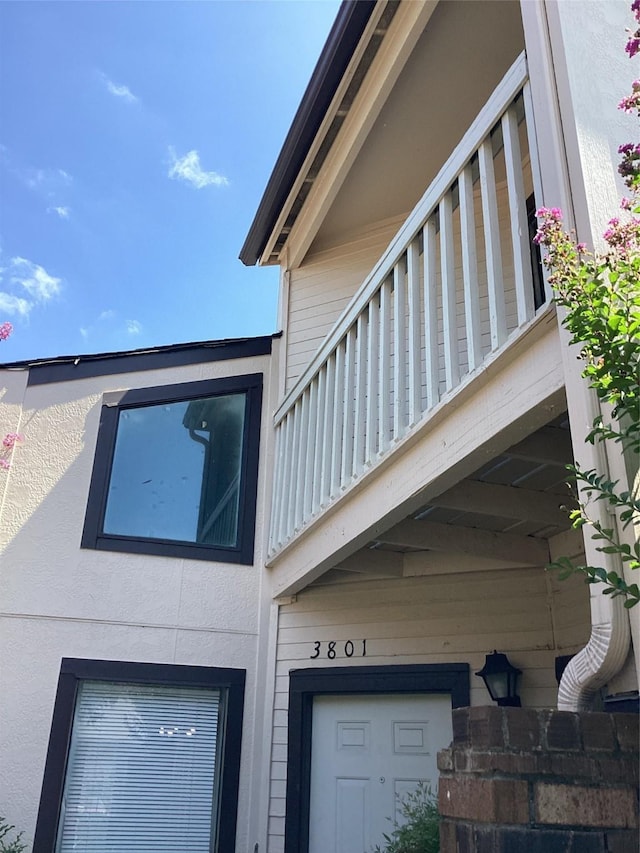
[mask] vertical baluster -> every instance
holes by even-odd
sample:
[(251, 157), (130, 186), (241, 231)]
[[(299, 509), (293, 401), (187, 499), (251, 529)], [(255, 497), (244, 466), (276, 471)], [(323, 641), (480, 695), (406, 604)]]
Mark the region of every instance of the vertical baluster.
[(324, 455), (324, 450), (326, 443), (326, 384), (327, 362), (320, 370), (316, 378), (317, 386), (317, 406), (313, 463), (313, 484), (311, 508), (311, 515), (315, 515), (322, 501), (322, 482)]
[(272, 490), (271, 513), (269, 539), (269, 553), (271, 553), (278, 547), (279, 543), (278, 534), (281, 505), (283, 470), (284, 456), (283, 458), (284, 432), (285, 419), (283, 419), (275, 426), (274, 471)]
[(358, 315), (356, 327), (356, 364), (355, 387), (355, 410), (354, 433), (353, 462), (353, 472), (357, 475), (363, 468), (365, 456), (365, 425), (366, 399), (366, 383), (367, 323), (366, 309)]
[(278, 528), (278, 544), (284, 543), (290, 532), (288, 525), (290, 496), (291, 494), (291, 475), (293, 464), (293, 410), (290, 410), (287, 414), (284, 424), (283, 457), (282, 474), (279, 487), (280, 493), (280, 502)]
[(296, 506), (299, 458), (300, 437), (301, 404), (300, 399), (294, 404), (291, 414), (292, 420), (292, 437), (290, 451), (291, 460), (290, 475), (285, 483), (287, 512), (285, 535), (285, 539), (289, 539), (295, 530), (296, 518)]
[(309, 441), (309, 387), (302, 394), (301, 402), (299, 442), (298, 446), (295, 497), (294, 530), (299, 530), (304, 522), (305, 492), (306, 482), (308, 478), (307, 459), (307, 453)]
[(393, 314), (394, 346), (394, 370), (393, 374), (394, 396), (393, 427), (393, 437), (397, 440), (404, 434), (406, 422), (406, 301), (406, 276), (403, 268), (405, 261), (403, 256), (394, 266), (393, 272), (394, 290), (394, 310)]
[(534, 311), (532, 270), (531, 269), (531, 246), (529, 240), (528, 227), (520, 145), (518, 131), (518, 123), (513, 104), (502, 117), (502, 128), (509, 201), (510, 219), (518, 318), (520, 326), (533, 316)]
[(308, 420), (308, 435), (305, 458), (305, 471), (303, 501), (304, 499), (303, 520), (305, 523), (312, 515), (313, 496), (315, 485), (315, 477), (316, 459), (318, 455), (319, 438), (318, 423), (318, 374), (310, 382), (308, 390), (309, 403)]
[[(530, 83), (526, 82), (523, 88), (523, 96), (530, 162), (534, 193), (534, 197), (537, 204), (541, 204), (543, 199), (542, 182), (539, 159), (533, 104), (531, 92)], [(552, 298), (552, 293), (551, 288), (548, 282), (548, 270), (543, 266), (543, 276), (546, 302)]]
[(423, 230), (423, 259), (424, 271), (423, 278), (425, 313), (426, 386), (427, 410), (435, 406), (439, 399), (439, 368), (437, 312), (436, 275), (436, 232), (434, 219), (432, 215), (427, 221)]
[(417, 237), (412, 240), (407, 252), (408, 313), (409, 329), (408, 327), (409, 341), (408, 347), (409, 401), (408, 423), (411, 427), (419, 421), (422, 409), (421, 364), (421, 325), (419, 263), (419, 243)]
[(353, 324), (346, 334), (345, 359), (345, 379), (344, 410), (342, 440), (343, 447), (340, 483), (342, 487), (346, 487), (350, 481), (353, 474), (354, 414), (355, 369), (356, 328)]
[(342, 436), (344, 417), (345, 343), (343, 339), (337, 346), (336, 353), (333, 412), (334, 417), (333, 424), (333, 431), (330, 498), (332, 498), (340, 491), (341, 454), (343, 449), (341, 440)]
[(390, 372), (390, 347), (391, 343), (390, 332), (391, 308), (391, 281), (388, 277), (381, 286), (380, 293), (379, 328), (379, 368), (378, 372), (379, 392), (378, 396), (379, 404), (379, 445), (378, 452), (382, 453), (388, 448), (390, 441), (390, 385), (391, 381)]
[(479, 294), (473, 184), (471, 165), (467, 164), (461, 173), (458, 180), (461, 230), (461, 240), (465, 314), (467, 345), (468, 365), (469, 373), (478, 367), (482, 360), (481, 330), (480, 323)]
[(336, 372), (335, 371), (336, 356), (333, 352), (327, 360), (326, 369), (325, 396), (324, 421), (324, 440), (322, 448), (322, 461), (321, 482), (320, 503), (323, 507), (328, 501), (331, 495), (332, 457), (334, 441), (334, 425)]
[(491, 140), (489, 136), (481, 145), (478, 151), (484, 227), (485, 251), (486, 257), (492, 350), (499, 348), (507, 338), (506, 312), (502, 266), (498, 213), (493, 156)]
[(366, 381), (366, 390), (367, 396), (365, 434), (365, 462), (370, 463), (375, 457), (377, 450), (377, 438), (378, 376), (377, 371), (379, 352), (379, 296), (376, 292), (369, 301), (368, 310), (367, 372)]
[(443, 318), (444, 353), (446, 385), (446, 389), (450, 390), (458, 385), (460, 376), (457, 334), (455, 263), (453, 235), (452, 202), (451, 192), (447, 191), (439, 204), (440, 227), (441, 269)]

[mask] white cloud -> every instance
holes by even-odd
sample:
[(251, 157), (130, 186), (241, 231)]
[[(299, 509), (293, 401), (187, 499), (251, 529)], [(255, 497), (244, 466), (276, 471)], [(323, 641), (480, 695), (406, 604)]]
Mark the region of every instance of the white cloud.
[(47, 212), (55, 212), (60, 218), (64, 219), (68, 219), (70, 214), (70, 208), (67, 206), (55, 206), (47, 208)]
[(0, 291), (0, 312), (12, 315), (16, 314), (27, 317), (34, 304), (27, 300), (2, 291)]
[(25, 175), (25, 184), (31, 189), (35, 189), (40, 186), (45, 182), (46, 178), (45, 170), (41, 169), (29, 169)]
[(209, 186), (225, 186), (230, 183), (227, 178), (213, 171), (206, 171), (202, 168), (198, 152), (195, 149), (189, 152), (181, 158), (177, 157), (174, 149), (170, 146), (169, 151), (172, 162), (167, 176), (172, 179), (179, 179), (184, 181), (199, 189)]
[(48, 301), (60, 292), (61, 279), (52, 276), (41, 266), (21, 257), (13, 257), (11, 261), (11, 282), (24, 288), (35, 301), (40, 302)]
[[(14, 257), (9, 261), (8, 265), (0, 269), (0, 284), (4, 283), (5, 273), (9, 280), (10, 288), (0, 291), (0, 313), (6, 313), (12, 315), (28, 316), (33, 307), (37, 304), (46, 302), (58, 295), (61, 289), (61, 279), (51, 275), (41, 266), (21, 257)], [(26, 291), (27, 295), (19, 295), (20, 291), (15, 292), (16, 286)]]
[(115, 318), (116, 312), (112, 309), (108, 309), (101, 312), (98, 317), (98, 320), (103, 321)]
[(142, 327), (140, 323), (136, 320), (127, 320), (127, 332), (131, 335), (136, 335), (141, 333)]
[(116, 97), (120, 98), (129, 103), (133, 103), (138, 102), (139, 99), (132, 93), (128, 86), (115, 84), (106, 74), (101, 73), (100, 76), (108, 92)]
[(89, 336), (89, 329), (85, 327), (80, 327), (79, 331), (83, 339), (86, 340)]
[(41, 191), (51, 196), (62, 189), (62, 187), (69, 186), (72, 182), (73, 178), (69, 173), (62, 169), (52, 169), (32, 168), (22, 169), (18, 168), (13, 170), (29, 189), (36, 191)]

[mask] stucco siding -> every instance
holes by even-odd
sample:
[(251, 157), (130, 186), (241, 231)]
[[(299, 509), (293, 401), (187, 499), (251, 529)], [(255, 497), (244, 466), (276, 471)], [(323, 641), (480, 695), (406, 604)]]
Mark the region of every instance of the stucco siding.
[[(30, 841), (33, 837), (57, 681), (62, 657), (238, 668), (247, 672), (237, 843), (237, 851), (253, 846), (250, 823), (255, 737), (255, 698), (259, 676), (257, 639), (261, 604), (261, 568), (263, 564), (265, 472), (269, 441), (270, 358), (265, 356), (25, 387), (23, 373), (19, 390), (12, 373), (8, 377), (13, 403), (21, 412), (14, 420), (24, 440), (13, 456), (9, 472), (2, 472), (6, 491), (0, 526), (0, 687), (3, 736), (0, 740), (0, 765), (3, 769), (2, 807)], [(254, 566), (84, 549), (80, 548), (103, 393), (124, 389), (144, 388), (252, 373), (264, 373), (264, 395)]]

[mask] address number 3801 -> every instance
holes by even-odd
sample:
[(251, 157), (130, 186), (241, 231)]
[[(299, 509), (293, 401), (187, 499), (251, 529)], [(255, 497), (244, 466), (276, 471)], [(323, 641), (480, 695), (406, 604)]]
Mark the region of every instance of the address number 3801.
[(333, 641), (315, 641), (314, 646), (313, 653), (309, 655), (310, 659), (316, 659), (321, 657), (325, 657), (331, 660), (341, 657), (351, 658), (352, 657), (365, 657), (367, 653), (366, 644), (366, 639), (361, 640)]

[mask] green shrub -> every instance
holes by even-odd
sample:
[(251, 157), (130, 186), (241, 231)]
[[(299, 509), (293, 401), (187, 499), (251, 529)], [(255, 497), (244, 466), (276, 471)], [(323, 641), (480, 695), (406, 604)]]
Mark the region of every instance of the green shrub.
[(23, 833), (21, 832), (17, 834), (13, 841), (9, 841), (7, 837), (15, 828), (14, 826), (9, 824), (3, 817), (0, 817), (0, 853), (21, 853), (27, 849), (27, 845), (21, 842), (21, 840)]
[(407, 795), (403, 800), (401, 806), (402, 823), (393, 820), (393, 830), (388, 834), (384, 834), (384, 847), (376, 846), (373, 853), (439, 853), (439, 826), (440, 818), (438, 810), (436, 797), (429, 786), (420, 782), (415, 791)]

